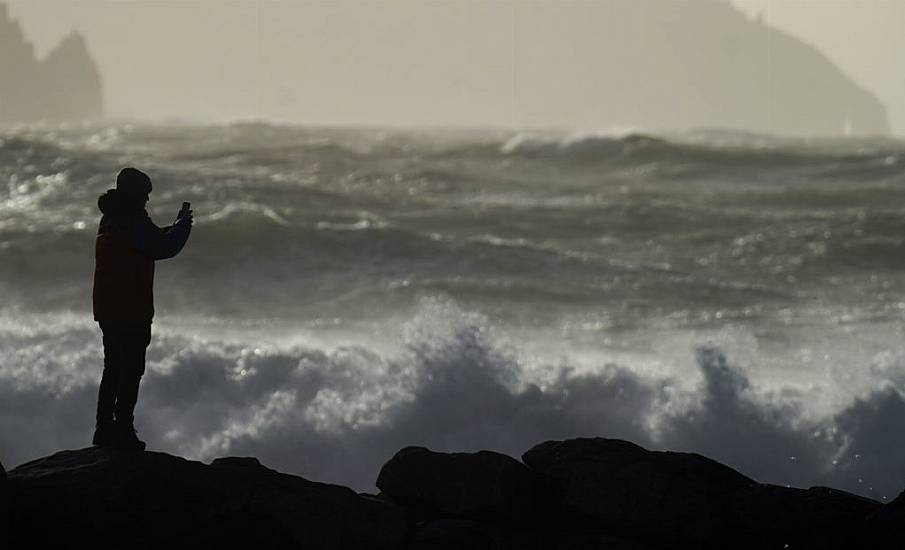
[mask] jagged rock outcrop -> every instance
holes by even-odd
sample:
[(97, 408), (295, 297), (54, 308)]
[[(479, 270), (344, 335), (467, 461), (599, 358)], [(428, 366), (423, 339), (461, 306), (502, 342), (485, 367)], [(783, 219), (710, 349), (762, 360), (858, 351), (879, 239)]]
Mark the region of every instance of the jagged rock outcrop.
[(536, 533), (507, 526), (495, 525), (494, 523), (462, 519), (436, 519), (424, 523), (416, 529), (407, 550), (448, 550), (471, 549), (516, 550), (542, 550), (546, 547), (546, 541), (537, 537)]
[(9, 531), (9, 524), (8, 526), (9, 516), (8, 488), (6, 472), (1, 462), (0, 465), (0, 547), (7, 547), (7, 542)]
[(406, 447), (397, 453), (382, 468), (377, 479), (377, 487), (396, 502), (428, 509), (440, 517), (508, 520), (514, 522), (524, 522), (534, 520), (543, 513), (546, 503), (540, 478), (521, 462), (500, 453), (485, 451), (474, 453), (436, 453), (422, 447)]
[[(807, 490), (766, 484), (752, 484), (737, 491), (728, 506), (731, 511), (730, 530), (745, 541), (746, 546), (753, 548), (810, 548), (858, 548), (859, 529), (862, 519), (883, 506), (878, 502), (842, 491), (824, 487), (813, 487)], [(804, 521), (807, 528), (803, 528)]]
[(598, 438), (547, 442), (534, 447), (523, 455), (523, 462), (553, 482), (557, 505), (568, 521), (581, 523), (592, 522), (613, 532), (631, 535), (642, 532), (646, 538), (667, 542), (682, 540), (704, 546), (728, 536), (728, 503), (733, 493), (756, 482), (726, 466), (697, 454), (650, 451), (626, 441)]
[(862, 529), (861, 541), (864, 548), (892, 549), (905, 547), (905, 490), (897, 498), (876, 511), (867, 518)]
[(65, 451), (17, 467), (9, 473), (13, 525), (12, 548), (90, 547), (169, 548), (183, 547), (206, 548), (221, 547), (335, 549), (351, 548), (390, 549), (401, 547), (407, 528), (401, 509), (381, 500), (359, 495), (348, 488), (315, 482), (270, 470), (253, 459), (223, 459), (208, 465), (156, 452), (132, 452), (90, 448), (77, 451)]
[(259, 548), (538, 550), (632, 550), (729, 548), (749, 550), (774, 548), (833, 550), (846, 548), (899, 549), (905, 541), (905, 493), (887, 505), (830, 488), (799, 489), (760, 484), (726, 466), (697, 454), (651, 451), (625, 441), (596, 438), (544, 442), (524, 453), (524, 463), (496, 452), (441, 453), (418, 447), (406, 447), (385, 464), (379, 476), (380, 496), (359, 494), (340, 486), (319, 483), (267, 469), (254, 458), (221, 458), (207, 465), (157, 452), (116, 451), (93, 448), (62, 452), (13, 468), (5, 485), (0, 476), (0, 504), (7, 493), (11, 507), (9, 539), (0, 539), (2, 547), (204, 547), (243, 545)]
[(83, 36), (76, 32), (71, 33), (43, 59), (38, 59), (31, 44), (25, 37), (18, 23), (9, 17), (6, 5), (0, 3), (0, 124), (23, 123), (42, 121), (61, 122), (97, 119), (103, 115), (103, 105), (101, 79), (97, 66), (90, 54)]
[(567, 529), (555, 529), (543, 524), (530, 527), (516, 528), (512, 526), (472, 520), (450, 519), (441, 519), (428, 521), (416, 526), (412, 539), (406, 550), (457, 550), (462, 549), (485, 550), (659, 550), (658, 548), (645, 543), (599, 533), (584, 533)]

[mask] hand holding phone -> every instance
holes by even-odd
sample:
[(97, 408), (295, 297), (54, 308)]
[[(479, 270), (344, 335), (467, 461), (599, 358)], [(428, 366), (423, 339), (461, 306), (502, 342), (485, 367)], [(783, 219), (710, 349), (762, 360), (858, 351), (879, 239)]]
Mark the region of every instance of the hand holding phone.
[(188, 219), (188, 223), (192, 223), (193, 219), (193, 211), (192, 213), (190, 202), (183, 202), (180, 210), (177, 216), (177, 220)]

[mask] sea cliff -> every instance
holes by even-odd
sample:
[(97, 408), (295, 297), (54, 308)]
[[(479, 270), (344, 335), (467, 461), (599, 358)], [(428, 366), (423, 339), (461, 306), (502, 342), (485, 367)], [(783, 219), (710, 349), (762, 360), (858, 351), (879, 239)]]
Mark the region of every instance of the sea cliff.
[[(586, 21), (578, 23), (555, 3), (532, 5), (532, 16), (518, 21), (518, 36), (532, 37), (519, 53), (522, 64), (513, 69), (518, 80), (517, 103), (534, 124), (544, 124), (553, 111), (566, 120), (581, 121), (583, 126), (682, 129), (692, 127), (734, 128), (781, 135), (805, 135), (888, 134), (887, 109), (874, 95), (851, 78), (816, 47), (757, 18), (750, 18), (724, 0), (693, 0), (678, 2), (671, 0), (610, 0), (583, 5)], [(570, 28), (575, 40), (555, 40), (556, 29)], [(594, 98), (594, 108), (588, 108), (589, 98)]]

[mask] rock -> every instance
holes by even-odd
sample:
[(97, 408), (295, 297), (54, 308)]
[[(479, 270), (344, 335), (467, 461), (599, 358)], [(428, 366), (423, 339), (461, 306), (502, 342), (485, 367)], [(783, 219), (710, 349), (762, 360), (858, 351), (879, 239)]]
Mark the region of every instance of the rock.
[(729, 533), (727, 506), (734, 492), (753, 483), (751, 479), (726, 466), (697, 454), (649, 451), (628, 441), (601, 438), (587, 439), (583, 438), (564, 441), (549, 441), (533, 447), (523, 455), (523, 461), (551, 482), (564, 521), (583, 526), (593, 526), (608, 534), (621, 535), (633, 540), (644, 540), (689, 546), (712, 547)]
[(0, 548), (8, 548), (9, 520), (8, 487), (6, 472), (1, 462), (0, 465)]
[(266, 469), (257, 458), (251, 457), (226, 457), (216, 459), (211, 462), (211, 466), (217, 468), (249, 471), (262, 468)]
[(764, 484), (756, 484), (741, 488), (733, 497), (731, 505), (734, 528), (737, 538), (735, 547), (759, 548), (782, 548), (813, 549), (853, 548), (858, 547), (855, 540), (864, 518), (881, 507), (882, 503), (842, 491), (823, 487), (813, 487), (807, 490)]
[(382, 467), (376, 484), (386, 496), (402, 504), (424, 508), (436, 517), (507, 520), (517, 522), (531, 521), (541, 513), (546, 504), (540, 479), (523, 464), (511, 457), (491, 451), (482, 451), (475, 453), (448, 453), (434, 452), (422, 447), (407, 447), (400, 451)]
[(564, 537), (551, 547), (557, 550), (659, 550), (660, 547), (656, 547), (617, 537), (597, 534), (598, 535), (574, 535)]
[(408, 528), (401, 510), (393, 504), (360, 497), (352, 489), (307, 480), (268, 469), (254, 459), (240, 458), (218, 459), (211, 466), (156, 452), (134, 452), (91, 448), (64, 452), (20, 466), (9, 473), (13, 523), (12, 547), (41, 547), (82, 545), (106, 547), (216, 547), (222, 545), (248, 545), (252, 547), (303, 547), (307, 549), (342, 549), (346, 548), (393, 549), (402, 546)]
[(479, 521), (458, 519), (441, 519), (431, 521), (418, 526), (407, 550), (543, 550), (549, 548), (543, 541), (529, 532)]
[(66, 546), (154, 548), (240, 546), (263, 548), (347, 549), (642, 550), (732, 548), (742, 550), (773, 548), (832, 550), (847, 548), (900, 549), (905, 539), (905, 492), (888, 505), (823, 486), (804, 490), (757, 483), (726, 466), (696, 454), (650, 451), (626, 441), (599, 438), (544, 442), (525, 453), (524, 464), (498, 452), (440, 453), (413, 446), (399, 451), (382, 469), (377, 483), (383, 492), (373, 495), (276, 472), (252, 457), (222, 457), (207, 465), (157, 452), (135, 452), (96, 448), (62, 452), (22, 465), (6, 474), (0, 464), (0, 548)]
[(439, 519), (422, 523), (417, 526), (407, 550), (595, 550), (655, 550), (659, 548), (608, 535), (583, 535), (540, 528), (515, 528), (511, 526), (502, 526), (494, 523), (459, 519)]
[(40, 121), (61, 122), (99, 119), (103, 114), (103, 88), (98, 67), (88, 50), (84, 36), (74, 31), (67, 36), (42, 59), (36, 57), (33, 45), (26, 38), (19, 23), (10, 16), (7, 5), (0, 3), (0, 126), (19, 123), (31, 123)]
[(905, 548), (905, 490), (897, 498), (877, 510), (865, 520), (862, 530), (860, 547), (881, 550), (891, 550)]

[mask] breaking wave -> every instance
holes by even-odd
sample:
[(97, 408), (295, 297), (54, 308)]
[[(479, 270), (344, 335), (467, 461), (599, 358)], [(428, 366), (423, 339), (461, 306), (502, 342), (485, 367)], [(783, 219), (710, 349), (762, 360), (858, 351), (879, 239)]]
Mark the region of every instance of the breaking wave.
[[(838, 410), (816, 419), (803, 414), (809, 392), (788, 387), (770, 390), (757, 386), (716, 347), (702, 347), (684, 360), (696, 365), (699, 376), (689, 384), (667, 374), (641, 375), (630, 365), (603, 362), (588, 370), (566, 363), (540, 364), (499, 338), (486, 319), (444, 300), (424, 302), (421, 312), (402, 326), (393, 344), (382, 352), (354, 342), (330, 346), (308, 343), (288, 346), (210, 339), (164, 329), (154, 337), (139, 408), (140, 428), (156, 449), (205, 460), (227, 455), (255, 454), (267, 465), (315, 479), (350, 484), (362, 490), (372, 490), (378, 467), (402, 445), (422, 445), (448, 451), (492, 449), (518, 456), (532, 445), (547, 439), (597, 435), (630, 439), (645, 446), (705, 453), (761, 481), (794, 486), (831, 485), (885, 501), (905, 483), (905, 399), (891, 377), (905, 377), (902, 363), (884, 367), (890, 377), (874, 389), (852, 397)], [(6, 360), (0, 375), (0, 430), (7, 466), (59, 448), (83, 446), (90, 438), (92, 413), (101, 362), (97, 329), (73, 315), (54, 319), (33, 317), (0, 326), (0, 345)]]

